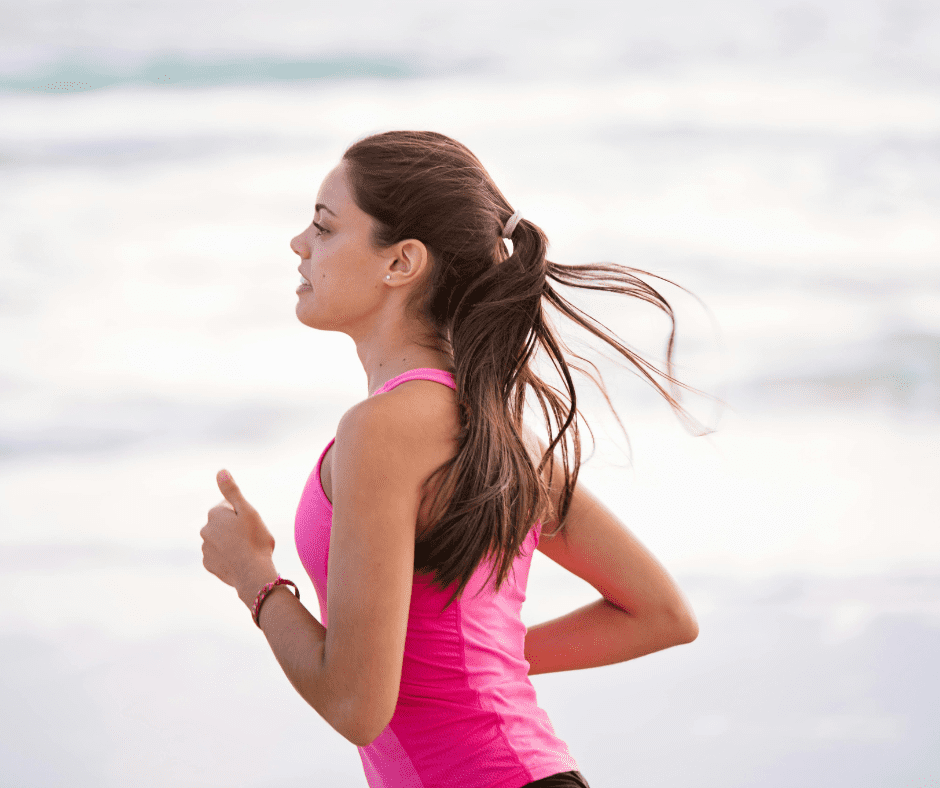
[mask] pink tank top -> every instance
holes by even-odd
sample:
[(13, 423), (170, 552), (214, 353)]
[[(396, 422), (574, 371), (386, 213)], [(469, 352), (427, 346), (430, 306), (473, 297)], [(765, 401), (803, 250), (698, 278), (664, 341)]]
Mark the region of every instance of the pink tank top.
[[(524, 658), (525, 627), (520, 616), (531, 560), (542, 528), (539, 521), (531, 530), (499, 594), (492, 593), (492, 585), (473, 598), (486, 581), (492, 560), (482, 561), (460, 597), (444, 613), (443, 609), (451, 594), (432, 585), (428, 576), (414, 575), (398, 702), (390, 723), (370, 745), (358, 748), (369, 788), (517, 788), (555, 773), (579, 769), (564, 742), (557, 737), (546, 713), (538, 705), (535, 691), (528, 676), (529, 664)], [(302, 493), (295, 520), (295, 540), (299, 555), (318, 595), (322, 624), (327, 627), (327, 575), (332, 508), (320, 483), (320, 466), (335, 437), (325, 448)], [(374, 394), (385, 393), (400, 384), (415, 379), (432, 380), (457, 389), (451, 372), (421, 367), (391, 379)]]

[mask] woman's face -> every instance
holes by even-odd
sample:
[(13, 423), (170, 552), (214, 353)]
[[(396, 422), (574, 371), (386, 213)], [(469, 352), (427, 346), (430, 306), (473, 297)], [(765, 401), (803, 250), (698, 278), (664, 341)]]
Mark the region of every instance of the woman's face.
[(300, 258), (299, 273), (310, 282), (310, 287), (298, 288), (297, 318), (304, 324), (317, 329), (342, 331), (352, 336), (367, 330), (370, 317), (381, 304), (384, 274), (388, 259), (372, 246), (373, 219), (354, 203), (345, 177), (345, 163), (341, 163), (326, 176), (318, 192), (312, 224), (291, 240), (290, 247)]

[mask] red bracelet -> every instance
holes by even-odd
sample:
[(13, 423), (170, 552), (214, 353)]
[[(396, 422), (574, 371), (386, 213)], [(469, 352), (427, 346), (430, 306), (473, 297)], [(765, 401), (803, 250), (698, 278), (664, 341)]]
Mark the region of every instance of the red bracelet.
[(299, 590), (293, 582), (278, 575), (277, 579), (267, 584), (261, 589), (256, 597), (252, 607), (252, 617), (257, 626), (260, 628), (260, 610), (263, 602), (271, 590), (278, 585), (289, 585), (293, 587), (295, 595), (299, 600)]

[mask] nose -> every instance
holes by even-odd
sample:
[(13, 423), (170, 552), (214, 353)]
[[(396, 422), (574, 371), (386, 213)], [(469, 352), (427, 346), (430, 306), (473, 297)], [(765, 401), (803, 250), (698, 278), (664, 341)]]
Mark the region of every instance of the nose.
[(291, 240), (290, 245), (291, 250), (303, 259), (307, 256), (306, 252), (307, 248), (302, 235), (303, 234), (296, 236)]

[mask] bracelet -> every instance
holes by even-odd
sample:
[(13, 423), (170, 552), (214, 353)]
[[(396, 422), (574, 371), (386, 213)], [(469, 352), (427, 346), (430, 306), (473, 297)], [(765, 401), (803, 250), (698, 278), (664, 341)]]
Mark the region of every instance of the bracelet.
[(252, 607), (252, 617), (257, 626), (260, 628), (260, 610), (263, 602), (273, 588), (279, 585), (289, 585), (293, 587), (295, 595), (299, 600), (299, 590), (293, 582), (278, 575), (277, 579), (267, 584), (261, 589), (256, 597)]

